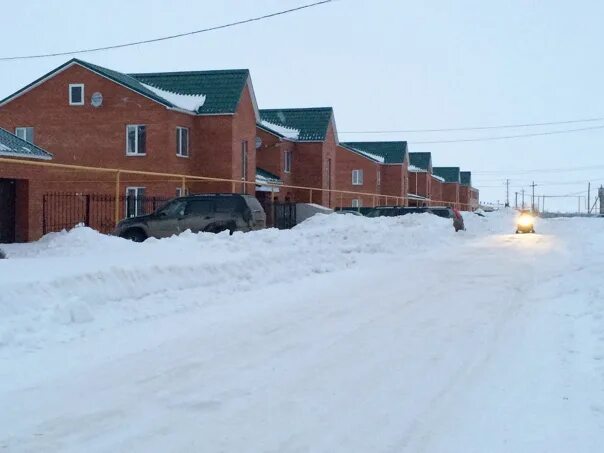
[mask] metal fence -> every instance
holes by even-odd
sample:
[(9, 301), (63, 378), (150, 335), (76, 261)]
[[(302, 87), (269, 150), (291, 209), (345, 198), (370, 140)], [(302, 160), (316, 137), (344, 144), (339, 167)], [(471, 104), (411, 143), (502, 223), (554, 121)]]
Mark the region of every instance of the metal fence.
[[(70, 229), (78, 225), (88, 226), (102, 233), (110, 233), (115, 227), (116, 197), (111, 195), (97, 194), (62, 193), (48, 193), (43, 196), (42, 204), (43, 208), (43, 234)], [(126, 216), (142, 215), (150, 213), (163, 205), (171, 197), (124, 196), (116, 198)]]
[[(48, 193), (43, 196), (43, 234), (71, 229), (77, 226), (88, 226), (102, 233), (110, 233), (115, 227), (116, 197), (112, 195), (100, 194), (58, 193)], [(173, 197), (152, 197), (136, 195), (118, 197), (119, 211), (124, 213), (122, 217), (129, 217), (148, 214), (154, 212)], [(264, 207), (267, 217), (267, 226), (282, 229), (290, 229), (296, 225), (296, 203), (272, 203)]]

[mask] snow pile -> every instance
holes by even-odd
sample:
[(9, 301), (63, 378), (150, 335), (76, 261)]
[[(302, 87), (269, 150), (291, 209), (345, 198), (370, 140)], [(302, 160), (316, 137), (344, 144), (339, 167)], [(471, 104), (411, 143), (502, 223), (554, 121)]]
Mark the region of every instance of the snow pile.
[(600, 278), (604, 260), (604, 219), (560, 219), (540, 221), (537, 235), (513, 235), (515, 212), (502, 209), (482, 217), (464, 212), (469, 231), (455, 234), (450, 221), (426, 214), (374, 219), (339, 214), (317, 215), (290, 231), (267, 230), (249, 234), (190, 234), (137, 244), (97, 234), (84, 228), (50, 236), (35, 244), (9, 245), (10, 259), (0, 261), (0, 402), (0, 451), (106, 452), (110, 451), (147, 452), (163, 451), (280, 452), (598, 452), (603, 442), (604, 386), (604, 292)]
[(283, 136), (292, 140), (298, 140), (300, 133), (300, 129), (291, 128), (286, 126), (273, 123), (265, 120), (260, 120), (260, 124), (268, 129), (272, 130)]
[[(187, 307), (202, 304), (214, 296), (248, 291), (259, 284), (266, 285), (291, 282), (317, 274), (337, 272), (350, 268), (364, 258), (406, 253), (429, 241), (436, 248), (455, 237), (450, 221), (429, 215), (374, 219), (355, 216), (317, 214), (290, 231), (270, 229), (251, 233), (193, 234), (189, 232), (162, 240), (150, 239), (140, 244), (100, 234), (88, 228), (77, 228), (67, 232), (49, 234), (36, 243), (7, 246), (11, 258), (0, 265), (0, 328), (4, 333), (4, 345), (11, 343), (29, 348), (37, 346), (55, 336), (59, 340), (70, 339), (123, 322), (171, 313), (186, 308), (181, 304), (159, 298), (140, 307), (136, 300), (170, 291), (203, 288), (208, 297), (186, 303)], [(75, 331), (62, 327), (86, 323)]]
[(196, 95), (192, 95), (184, 94), (168, 91), (146, 84), (141, 84), (146, 88), (175, 106), (181, 109), (197, 113), (197, 112), (204, 104), (206, 100), (206, 96), (202, 94)]

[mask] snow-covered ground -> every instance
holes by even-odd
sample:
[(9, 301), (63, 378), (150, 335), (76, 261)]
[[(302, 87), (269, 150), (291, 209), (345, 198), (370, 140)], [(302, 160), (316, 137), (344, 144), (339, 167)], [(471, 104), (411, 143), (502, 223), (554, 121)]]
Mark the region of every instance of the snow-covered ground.
[(11, 258), (0, 263), (0, 451), (21, 452), (485, 452), (598, 452), (604, 442), (604, 219), (556, 219), (540, 221), (537, 235), (514, 235), (512, 213), (496, 212), (485, 218), (465, 214), (468, 231), (456, 234), (446, 220), (426, 215), (373, 219), (344, 215), (318, 215), (291, 231), (267, 231), (233, 235), (187, 234), (164, 240), (136, 244), (83, 229), (48, 236), (34, 244), (3, 246)]

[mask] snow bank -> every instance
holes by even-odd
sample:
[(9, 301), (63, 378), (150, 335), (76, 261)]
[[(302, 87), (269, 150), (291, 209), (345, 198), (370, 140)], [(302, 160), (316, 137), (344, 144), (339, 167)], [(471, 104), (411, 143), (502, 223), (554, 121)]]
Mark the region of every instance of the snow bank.
[[(310, 277), (317, 274), (337, 272), (355, 266), (360, 260), (377, 259), (383, 255), (407, 254), (428, 244), (435, 249), (457, 239), (449, 221), (431, 215), (415, 215), (396, 218), (369, 219), (357, 216), (317, 214), (292, 230), (282, 231), (271, 229), (251, 233), (193, 234), (189, 232), (162, 240), (151, 239), (141, 244), (101, 234), (84, 227), (61, 233), (53, 233), (34, 243), (7, 246), (11, 259), (0, 262), (0, 348), (11, 344), (35, 349), (51, 338), (61, 341), (72, 339), (92, 331), (109, 328), (113, 325), (166, 314), (185, 309), (190, 305), (203, 304), (217, 295), (243, 293), (260, 286), (285, 283)], [(208, 298), (182, 304), (159, 297), (141, 307), (138, 301), (149, 296), (195, 288), (205, 288)]]

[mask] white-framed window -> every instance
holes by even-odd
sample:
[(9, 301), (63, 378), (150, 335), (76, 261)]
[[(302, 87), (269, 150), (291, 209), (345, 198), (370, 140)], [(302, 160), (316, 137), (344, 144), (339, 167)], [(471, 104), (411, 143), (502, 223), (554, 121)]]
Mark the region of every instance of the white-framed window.
[(283, 168), (284, 173), (291, 173), (292, 163), (292, 152), (290, 151), (284, 151), (284, 170)]
[(356, 208), (360, 208), (362, 204), (360, 199), (353, 199), (351, 203), (351, 207)]
[(176, 197), (180, 197), (185, 196), (189, 194), (189, 190), (187, 189), (183, 190), (182, 187), (177, 187), (176, 190)]
[(84, 91), (84, 84), (79, 83), (75, 84), (69, 84), (69, 105), (76, 106), (81, 106), (85, 104)]
[(15, 135), (23, 140), (33, 144), (34, 142), (34, 128), (32, 127), (16, 127), (15, 130)]
[(378, 168), (376, 176), (377, 186), (380, 186), (381, 184), (381, 172)]
[(144, 214), (145, 187), (126, 187), (126, 203), (125, 210), (127, 218), (138, 216)]
[(176, 140), (177, 147), (176, 152), (177, 156), (184, 157), (189, 157), (189, 129), (184, 127), (176, 127), (176, 134), (177, 142)]
[(352, 184), (355, 185), (363, 185), (363, 172), (362, 168), (357, 170), (353, 170), (352, 173)]
[(126, 130), (126, 154), (132, 156), (142, 155), (146, 155), (146, 125), (127, 125)]

